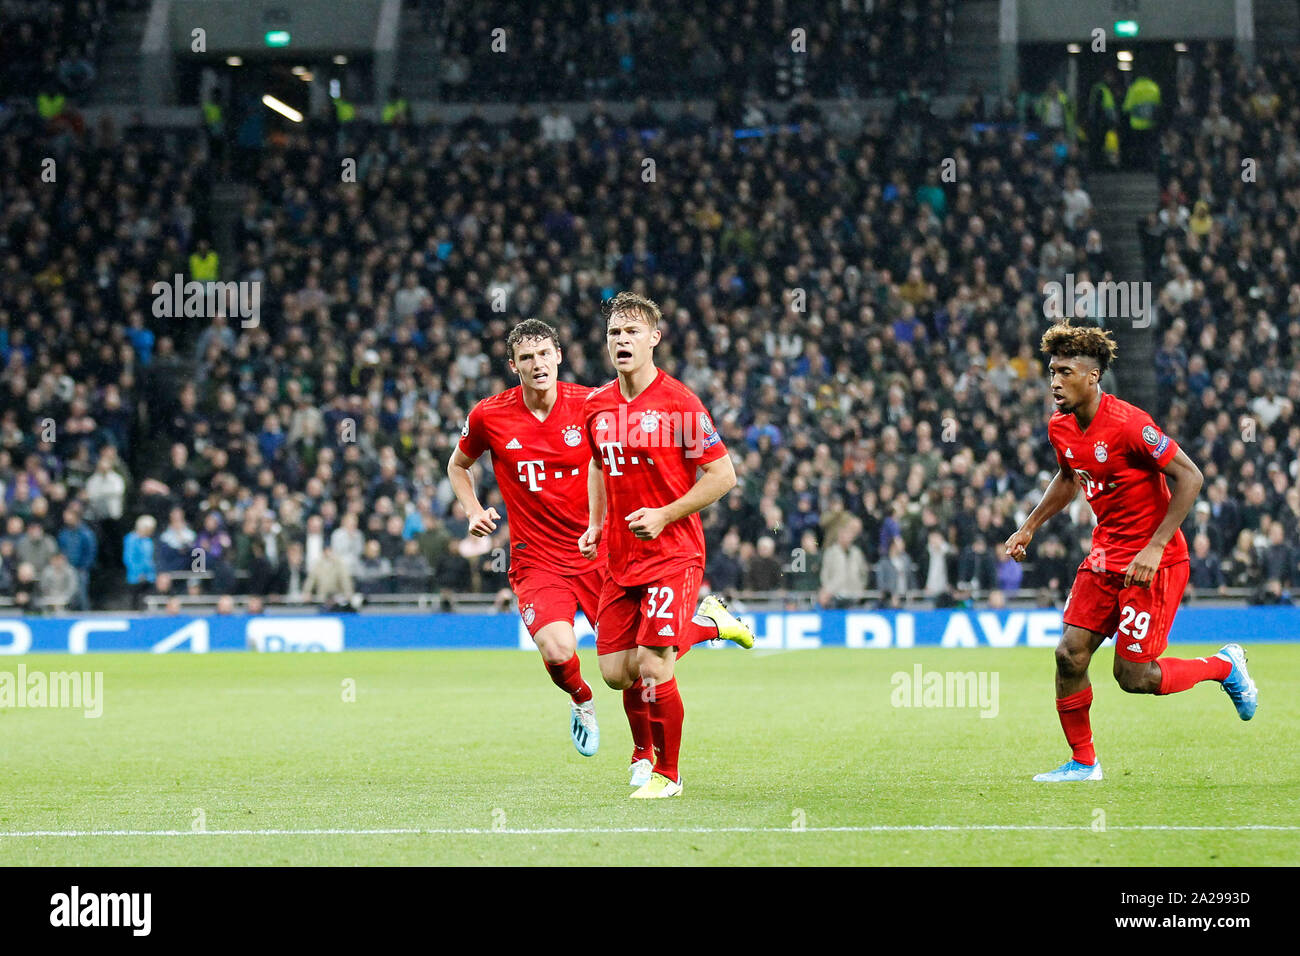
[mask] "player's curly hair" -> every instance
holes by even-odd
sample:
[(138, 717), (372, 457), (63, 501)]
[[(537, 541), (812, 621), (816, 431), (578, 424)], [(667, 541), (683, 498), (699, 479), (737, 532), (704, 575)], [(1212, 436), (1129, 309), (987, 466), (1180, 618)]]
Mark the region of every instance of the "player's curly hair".
[(515, 350), (518, 344), (524, 340), (541, 339), (550, 339), (558, 352), (560, 345), (557, 331), (547, 323), (535, 318), (530, 318), (522, 321), (513, 327), (509, 333), (506, 341), (508, 356), (513, 360), (515, 356)]
[(1095, 326), (1083, 325), (1075, 326), (1066, 321), (1051, 326), (1042, 336), (1040, 348), (1045, 355), (1063, 358), (1090, 357), (1096, 361), (1103, 374), (1115, 358), (1118, 350), (1117, 343), (1109, 332)]
[(648, 298), (632, 292), (625, 291), (619, 293), (602, 303), (602, 314), (606, 321), (614, 314), (618, 312), (630, 312), (636, 314), (646, 322), (652, 331), (657, 328), (662, 317), (660, 308), (655, 302)]

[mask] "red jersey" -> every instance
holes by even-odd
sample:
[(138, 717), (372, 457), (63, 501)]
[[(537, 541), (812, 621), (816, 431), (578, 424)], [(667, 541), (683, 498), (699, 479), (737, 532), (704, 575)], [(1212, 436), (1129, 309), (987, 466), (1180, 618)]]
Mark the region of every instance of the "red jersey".
[(557, 382), (558, 399), (545, 419), (540, 421), (524, 403), (521, 385), (478, 402), (469, 414), (458, 443), (461, 451), (473, 460), (490, 451), (496, 480), (504, 499), (509, 525), (512, 567), (544, 566), (566, 575), (583, 573), (604, 562), (602, 554), (595, 563), (581, 556), (577, 542), (588, 526), (587, 475), (591, 455), (584, 437), (581, 410), (591, 388), (568, 382)]
[[(1096, 415), (1086, 430), (1081, 430), (1073, 413), (1055, 412), (1049, 421), (1048, 433), (1061, 467), (1073, 471), (1098, 521), (1092, 539), (1094, 553), (1101, 551), (1106, 571), (1122, 571), (1147, 544), (1166, 515), (1171, 494), (1161, 470), (1176, 456), (1179, 446), (1156, 426), (1147, 412), (1108, 393), (1103, 393)], [(1183, 532), (1178, 529), (1164, 549), (1160, 564), (1161, 568), (1188, 560), (1188, 550)]]
[(609, 568), (612, 579), (620, 586), (629, 587), (651, 583), (672, 570), (694, 565), (704, 566), (705, 552), (702, 525), (698, 513), (668, 524), (655, 540), (639, 540), (629, 529), (626, 516), (641, 508), (662, 507), (682, 497), (695, 483), (698, 466), (720, 459), (728, 453), (699, 398), (686, 386), (660, 369), (651, 384), (631, 402), (623, 396), (617, 379), (590, 393), (581, 413), (591, 454), (603, 471), (608, 509), (605, 534), (609, 541)]

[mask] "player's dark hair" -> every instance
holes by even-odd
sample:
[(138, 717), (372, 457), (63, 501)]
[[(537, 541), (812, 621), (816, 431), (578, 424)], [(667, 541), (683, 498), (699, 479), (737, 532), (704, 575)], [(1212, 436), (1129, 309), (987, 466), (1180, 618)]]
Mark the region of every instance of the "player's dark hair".
[(558, 352), (560, 345), (557, 331), (546, 322), (533, 318), (522, 321), (512, 328), (508, 335), (506, 342), (509, 358), (514, 361), (516, 345), (525, 340), (540, 339), (550, 339)]
[(602, 303), (602, 313), (607, 322), (612, 315), (619, 312), (630, 312), (637, 315), (645, 321), (652, 331), (657, 328), (662, 317), (660, 309), (656, 303), (650, 299), (635, 293), (625, 291), (619, 293)]
[(1067, 321), (1054, 324), (1042, 336), (1040, 348), (1045, 355), (1061, 358), (1090, 357), (1096, 361), (1103, 374), (1117, 355), (1117, 344), (1109, 332), (1097, 327), (1084, 325), (1074, 326)]

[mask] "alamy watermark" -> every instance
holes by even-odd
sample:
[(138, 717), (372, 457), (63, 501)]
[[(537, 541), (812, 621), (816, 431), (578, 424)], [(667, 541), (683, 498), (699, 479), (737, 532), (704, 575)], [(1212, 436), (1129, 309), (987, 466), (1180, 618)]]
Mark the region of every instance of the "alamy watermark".
[(1126, 319), (1131, 321), (1134, 328), (1149, 328), (1154, 320), (1155, 302), (1150, 281), (1108, 281), (1076, 283), (1073, 273), (1067, 273), (1064, 283), (1053, 281), (1045, 283), (1043, 311), (1045, 317), (1054, 320), (1079, 318), (1094, 319)]
[(151, 288), (154, 298), (152, 310), (154, 316), (161, 318), (197, 317), (201, 318), (224, 317), (238, 317), (242, 328), (258, 327), (260, 321), (261, 283), (257, 281), (185, 281), (182, 274), (176, 273), (171, 283), (157, 280)]
[(103, 715), (103, 672), (59, 672), (29, 671), (24, 663), (19, 663), (16, 673), (0, 669), (0, 709), (13, 708), (41, 708), (82, 709), (86, 718), (95, 719)]
[(913, 666), (912, 672), (900, 671), (891, 675), (891, 704), (895, 707), (948, 708), (979, 708), (981, 718), (995, 718), (999, 712), (999, 672), (924, 671), (920, 663)]

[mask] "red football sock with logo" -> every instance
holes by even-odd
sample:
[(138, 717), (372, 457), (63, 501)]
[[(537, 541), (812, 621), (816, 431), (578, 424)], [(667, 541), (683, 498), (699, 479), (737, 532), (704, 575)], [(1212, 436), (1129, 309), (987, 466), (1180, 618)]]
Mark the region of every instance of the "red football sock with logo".
[(633, 741), (634, 748), (632, 762), (644, 759), (654, 761), (653, 734), (648, 702), (642, 698), (644, 686), (639, 678), (632, 686), (623, 690), (623, 701)]
[(1160, 659), (1156, 661), (1161, 671), (1161, 680), (1158, 694), (1164, 695), (1185, 691), (1200, 682), (1210, 680), (1222, 682), (1231, 674), (1231, 664), (1222, 658), (1213, 656), (1206, 658), (1184, 659)]
[(683, 657), (694, 645), (718, 638), (718, 629), (716, 624), (709, 618), (702, 615), (696, 615), (683, 627), (682, 643), (677, 646), (677, 658)]
[(684, 706), (678, 690), (675, 678), (654, 685), (649, 706), (650, 719), (656, 746), (659, 750), (653, 772), (662, 774), (675, 782), (679, 779), (678, 762), (684, 717)]
[(1089, 686), (1076, 693), (1056, 700), (1058, 715), (1063, 731), (1072, 750), (1074, 760), (1085, 765), (1095, 765), (1097, 761), (1090, 724), (1089, 711), (1093, 696), (1093, 687)]
[(584, 703), (592, 699), (593, 693), (590, 687), (581, 676), (579, 656), (575, 653), (567, 662), (556, 664), (543, 662), (553, 682), (557, 686), (571, 695), (571, 699), (578, 704)]

